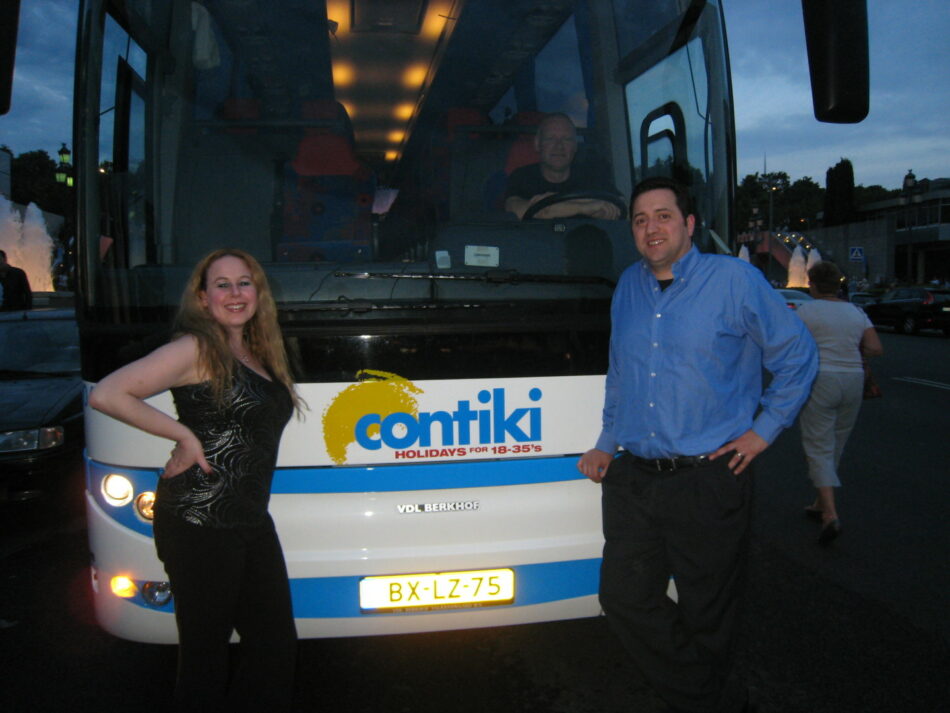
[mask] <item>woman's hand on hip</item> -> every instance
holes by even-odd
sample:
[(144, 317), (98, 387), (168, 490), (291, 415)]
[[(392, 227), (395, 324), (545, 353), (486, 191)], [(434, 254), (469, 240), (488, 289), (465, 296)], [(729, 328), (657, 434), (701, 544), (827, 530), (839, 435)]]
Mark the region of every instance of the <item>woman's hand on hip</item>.
[(210, 473), (212, 470), (205, 457), (203, 447), (200, 441), (193, 434), (189, 437), (179, 440), (174, 448), (161, 476), (163, 478), (169, 478), (176, 477), (196, 464), (206, 473)]

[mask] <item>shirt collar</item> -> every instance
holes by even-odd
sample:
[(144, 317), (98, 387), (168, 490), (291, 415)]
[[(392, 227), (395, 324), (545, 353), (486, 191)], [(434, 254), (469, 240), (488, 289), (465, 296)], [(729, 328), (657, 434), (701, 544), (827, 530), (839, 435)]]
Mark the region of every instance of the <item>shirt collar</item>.
[[(700, 252), (693, 242), (690, 248), (686, 254), (672, 265), (672, 271), (674, 280), (686, 277), (689, 273), (693, 271), (700, 259)], [(641, 259), (640, 263), (642, 271), (649, 277), (655, 279), (655, 278), (647, 262)]]

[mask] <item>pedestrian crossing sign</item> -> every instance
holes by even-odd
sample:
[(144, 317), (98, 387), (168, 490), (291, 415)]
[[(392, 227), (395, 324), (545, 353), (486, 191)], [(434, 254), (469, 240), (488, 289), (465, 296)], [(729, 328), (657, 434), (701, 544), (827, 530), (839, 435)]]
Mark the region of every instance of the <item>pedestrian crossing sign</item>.
[(864, 262), (865, 258), (863, 247), (849, 247), (849, 261), (854, 262)]

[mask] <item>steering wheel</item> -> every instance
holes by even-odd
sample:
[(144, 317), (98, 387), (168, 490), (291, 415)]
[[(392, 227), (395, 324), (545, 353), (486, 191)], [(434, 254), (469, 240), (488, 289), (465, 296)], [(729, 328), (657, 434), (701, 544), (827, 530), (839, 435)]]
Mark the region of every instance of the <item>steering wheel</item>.
[(611, 203), (620, 209), (620, 219), (625, 218), (627, 206), (621, 197), (608, 191), (592, 190), (584, 191), (573, 191), (553, 194), (538, 201), (528, 208), (523, 215), (522, 220), (531, 220), (541, 210), (555, 204), (576, 199), (594, 199)]

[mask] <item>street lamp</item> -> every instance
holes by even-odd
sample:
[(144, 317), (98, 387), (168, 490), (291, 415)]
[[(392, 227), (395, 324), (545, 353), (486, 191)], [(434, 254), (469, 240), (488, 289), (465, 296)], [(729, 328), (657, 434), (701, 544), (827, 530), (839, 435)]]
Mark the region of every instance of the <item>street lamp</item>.
[(767, 246), (767, 265), (765, 273), (771, 283), (772, 261), (773, 257), (772, 252), (772, 238), (773, 226), (774, 204), (774, 194), (779, 188), (774, 182), (776, 177), (763, 174), (760, 180), (762, 184), (768, 192), (769, 201), (768, 231), (765, 239)]
[(58, 183), (65, 183), (68, 187), (73, 187), (73, 178), (71, 172), (71, 153), (65, 143), (62, 143), (61, 149), (57, 153), (59, 157), (59, 164), (56, 170), (55, 178)]

